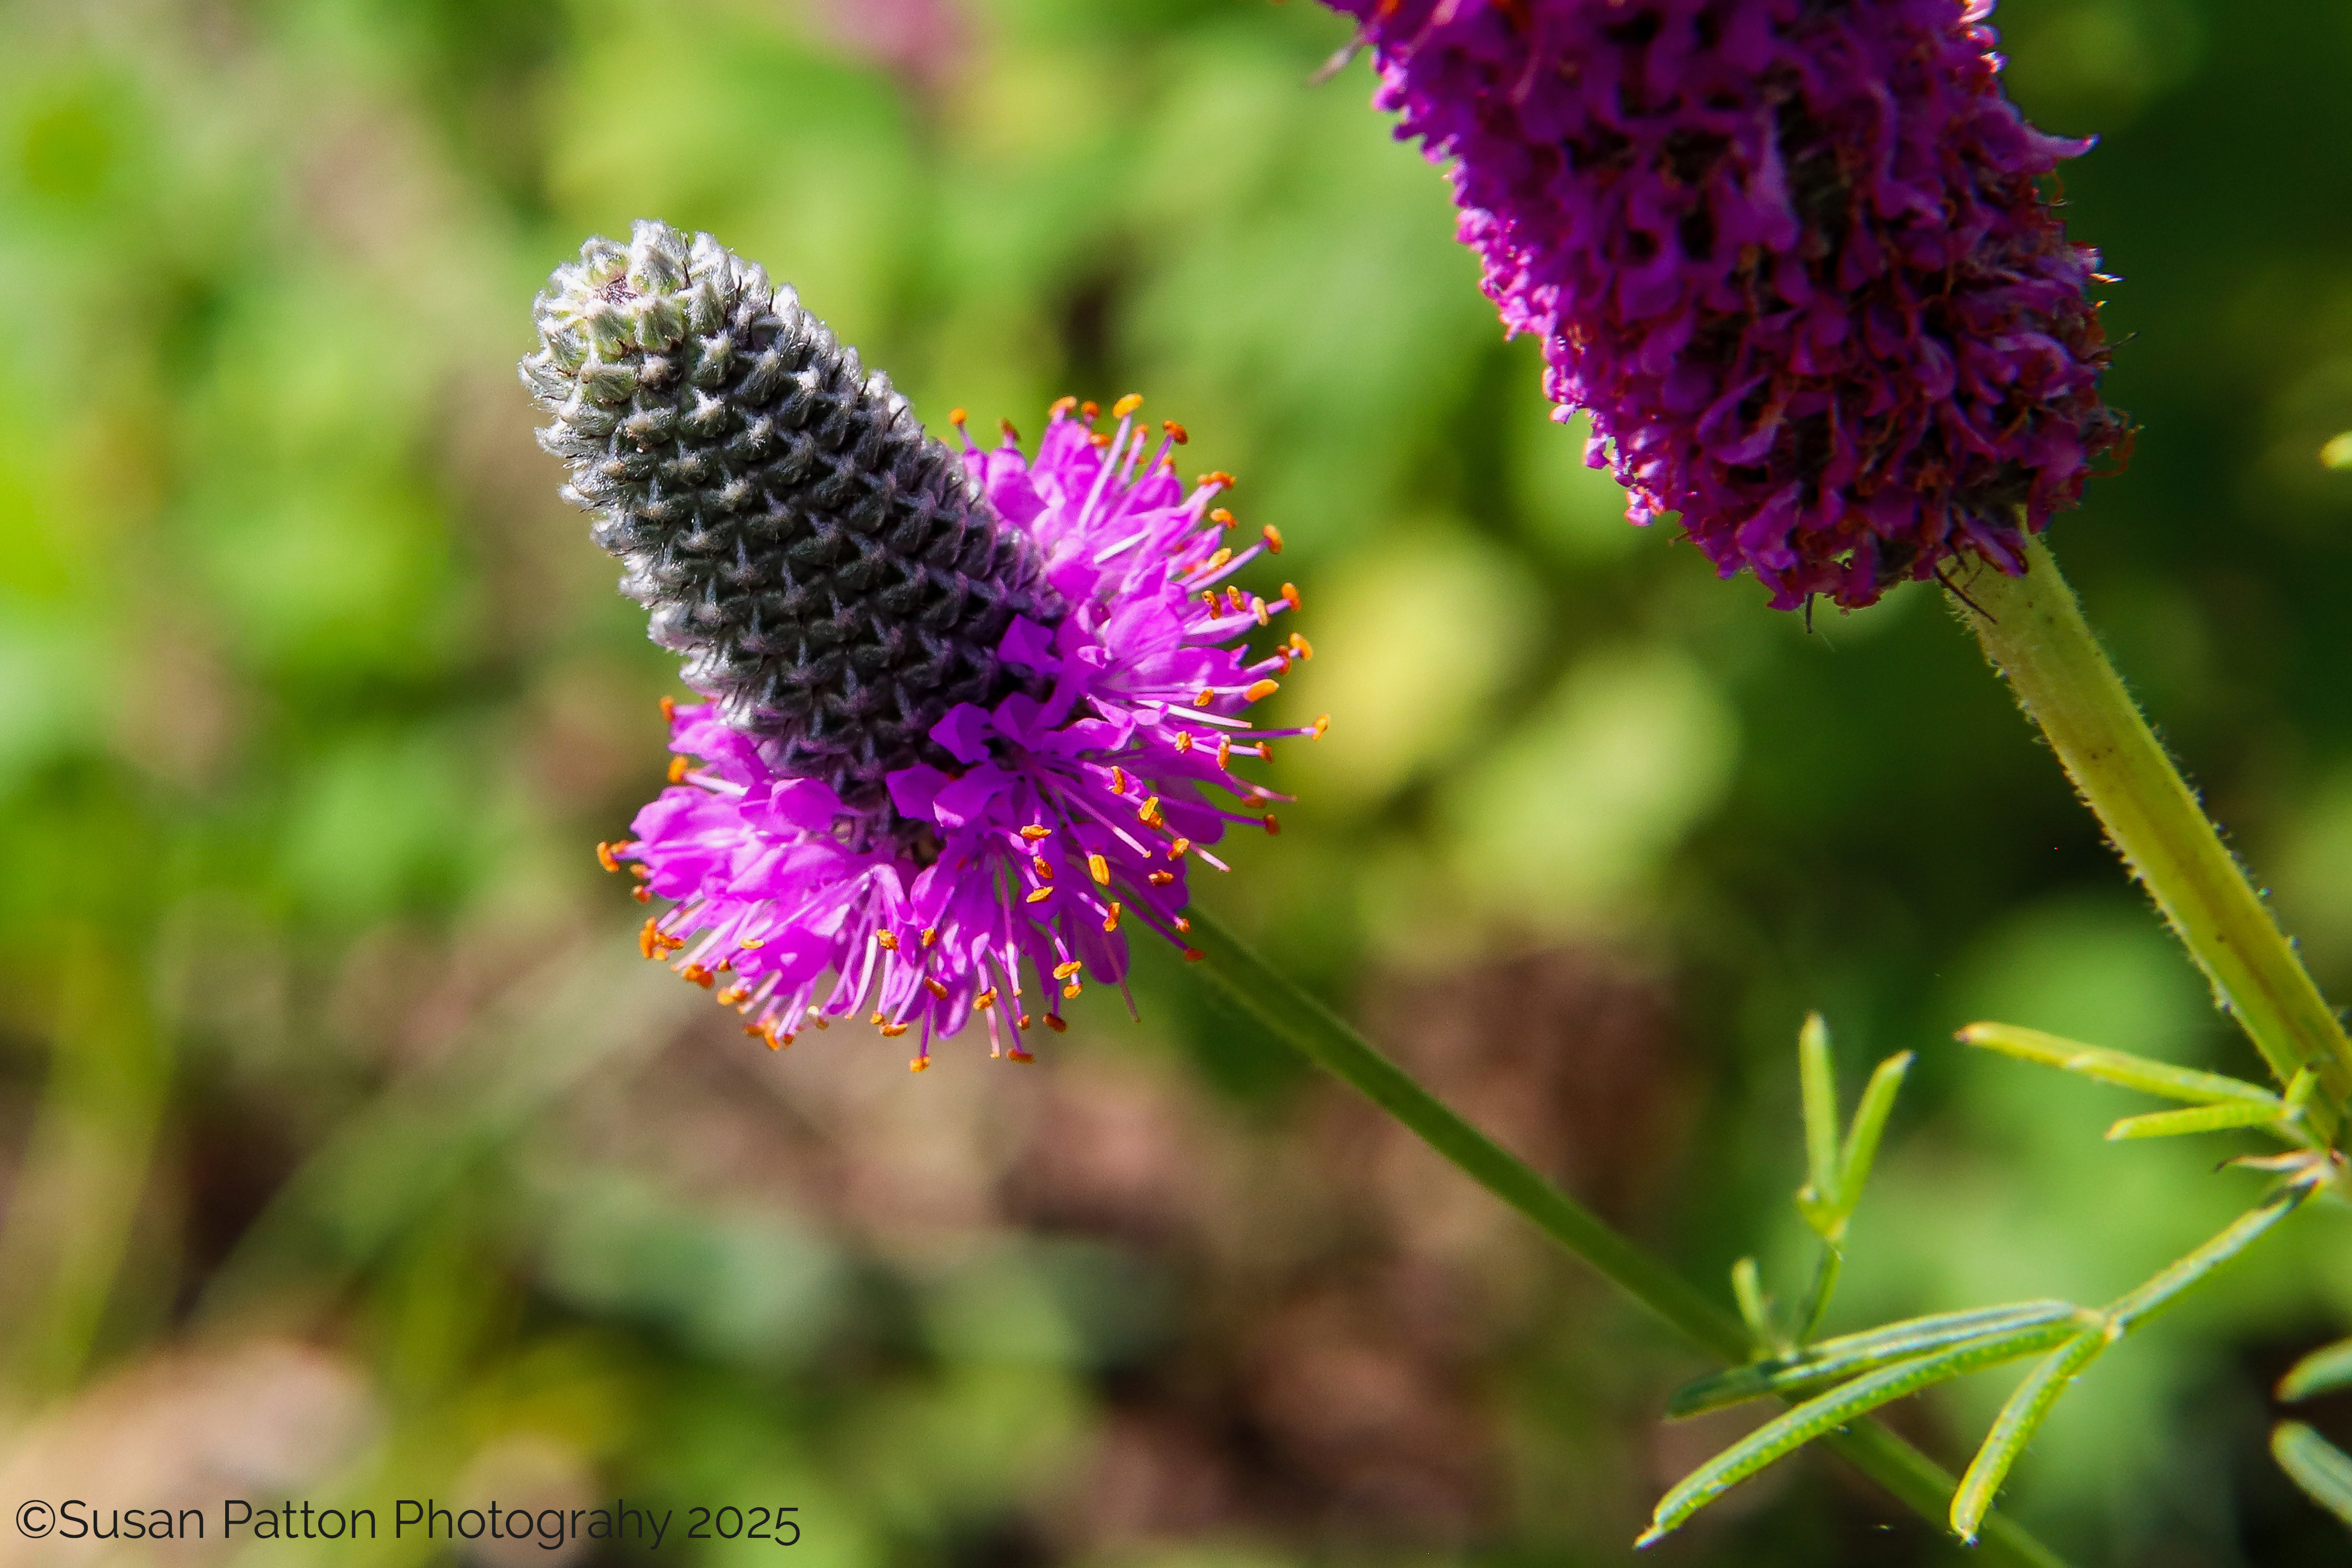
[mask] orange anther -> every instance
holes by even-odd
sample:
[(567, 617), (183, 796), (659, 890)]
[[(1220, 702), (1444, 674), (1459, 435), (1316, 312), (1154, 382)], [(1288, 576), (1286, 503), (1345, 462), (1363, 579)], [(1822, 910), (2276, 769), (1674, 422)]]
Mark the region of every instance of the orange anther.
[(1048, 1027), (1056, 1033), (1066, 1032), (1067, 1027), (1066, 1022), (1056, 1014), (1049, 1013), (1043, 1018)]
[(668, 783), (675, 784), (682, 782), (691, 764), (688, 758), (682, 755), (673, 757), (667, 771)]
[(1125, 795), (1127, 788), (1127, 779), (1122, 768), (1115, 764), (1111, 770), (1110, 788), (1114, 795)]
[(1073, 980), (1063, 988), (1062, 995), (1066, 998), (1075, 998), (1082, 994), (1083, 988), (1079, 982)]
[(1208, 520), (1223, 528), (1230, 528), (1235, 525), (1236, 520), (1234, 514), (1227, 509), (1218, 508), (1211, 510), (1208, 514)]
[[(1024, 1013), (1018, 1016), (1015, 1021), (1017, 1030), (1027, 1031), (1032, 1026), (1033, 1020), (1030, 1015)], [(1020, 1054), (1017, 1049), (1013, 1053), (1017, 1060)]]
[(1271, 679), (1261, 679), (1244, 690), (1243, 698), (1245, 702), (1255, 702), (1272, 695), (1280, 689), (1278, 682)]
[(1214, 486), (1225, 489), (1232, 489), (1235, 482), (1234, 476), (1222, 470), (1213, 470), (1201, 477), (1200, 484), (1204, 487)]
[(1148, 880), (1154, 887), (1165, 887), (1172, 884), (1176, 879), (1173, 873), (1164, 870), (1156, 870), (1149, 873)]
[(674, 721), (677, 705), (673, 698), (664, 694), (659, 700), (660, 710), (666, 721)]
[(935, 977), (927, 976), (924, 983), (927, 990), (937, 999), (945, 1000), (949, 994), (949, 988)]
[(1089, 871), (1094, 880), (1098, 884), (1108, 886), (1110, 879), (1110, 873), (1106, 858), (1100, 852), (1088, 855), (1087, 863)]
[(1314, 656), (1311, 645), (1303, 636), (1294, 633), (1289, 637), (1288, 645), (1290, 650), (1302, 659), (1311, 659)]
[(973, 1006), (978, 1010), (985, 1010), (994, 1005), (998, 997), (998, 990), (992, 986), (974, 998)]
[(1049, 406), (1048, 414), (1049, 419), (1059, 416), (1066, 416), (1077, 407), (1077, 399), (1074, 396), (1066, 395), (1058, 399)]
[(1180, 753), (1189, 752), (1194, 743), (1193, 736), (1191, 732), (1179, 731), (1173, 742), (1174, 750)]
[(1254, 595), (1251, 602), (1251, 611), (1255, 621), (1262, 626), (1270, 625), (1270, 612), (1266, 602), (1262, 598)]
[(1233, 748), (1229, 738), (1220, 736), (1218, 742), (1215, 759), (1216, 764), (1220, 770), (1228, 769)]
[(1283, 548), (1283, 539), (1277, 528), (1272, 524), (1265, 524), (1263, 529), (1263, 536), (1267, 548), (1273, 553), (1279, 554)]
[(949, 416), (949, 420), (951, 425), (961, 429), (968, 423), (968, 413), (965, 408), (959, 406), (951, 409)]
[(1111, 411), (1114, 418), (1126, 419), (1142, 406), (1143, 399), (1140, 395), (1131, 393), (1123, 396), (1114, 404)]
[(1106, 933), (1117, 932), (1123, 911), (1122, 904), (1114, 900), (1109, 905), (1102, 928)]
[(927, 950), (936, 943), (938, 937), (937, 927), (925, 927), (921, 933), (920, 945)]
[(747, 998), (751, 988), (745, 984), (738, 984), (718, 992), (714, 998), (720, 1005), (734, 1006)]
[[(1036, 1059), (1032, 1053), (1016, 1046), (1006, 1053), (1008, 1060), (1022, 1064), (1031, 1064)], [(1024, 1027), (1027, 1021), (1024, 1017), (1023, 1021)]]
[(1082, 403), (1079, 406), (1079, 412), (1082, 418), (1087, 421), (1091, 422), (1098, 416), (1100, 412), (1099, 406), (1096, 402), (1089, 400)]
[(1214, 699), (1214, 690), (1210, 688), (1203, 688), (1194, 696), (1193, 704), (1196, 708), (1207, 708)]
[(689, 963), (681, 973), (682, 977), (690, 983), (708, 988), (715, 984), (716, 975), (712, 971), (698, 963)]
[(1083, 967), (1083, 962), (1073, 960), (1056, 965), (1052, 972), (1053, 977), (1058, 981), (1064, 981), (1079, 973)]
[(1052, 830), (1048, 827), (1039, 825), (1029, 825), (1019, 830), (1022, 837), (1033, 842), (1041, 840), (1049, 836)]
[(660, 934), (657, 928), (658, 917), (648, 917), (640, 930), (639, 942), (641, 952), (645, 958), (651, 960), (660, 950)]
[(1205, 573), (1213, 573), (1232, 560), (1234, 553), (1232, 549), (1220, 547), (1202, 565), (1200, 570)]
[(1330, 724), (1330, 716), (1327, 713), (1318, 717), (1312, 728), (1312, 737), (1319, 740), (1327, 733)]
[(886, 930), (877, 933), (877, 940), (880, 946), (887, 951), (897, 951), (899, 945), (896, 933)]
[(1269, 836), (1278, 835), (1280, 828), (1278, 819), (1274, 813), (1268, 812), (1264, 818), (1264, 824)]
[(1186, 947), (1182, 952), (1182, 956), (1185, 961), (1196, 963), (1202, 961), (1206, 955), (1202, 951), (1196, 948)]
[(764, 940), (758, 937), (747, 937), (740, 939), (739, 944), (740, 948), (746, 951), (757, 950), (764, 946)]
[(1178, 446), (1186, 445), (1189, 440), (1189, 435), (1184, 426), (1178, 422), (1164, 420), (1162, 424), (1164, 433)]
[(1000, 418), (1001, 431), (1007, 440), (1017, 444), (1021, 438), (1017, 429), (1009, 418)]
[(601, 866), (608, 872), (617, 872), (620, 868), (620, 863), (614, 858), (612, 843), (598, 841), (595, 849), (596, 857)]
[(1040, 879), (1050, 882), (1054, 877), (1053, 866), (1042, 857), (1033, 857), (1033, 867)]
[(650, 903), (652, 896), (650, 889), (642, 883), (631, 889), (631, 895), (637, 901), (644, 903)]
[(1192, 922), (1186, 918), (1180, 917), (1173, 921), (1173, 925), (1180, 934), (1188, 934), (1192, 927)]
[(1155, 795), (1147, 798), (1138, 811), (1138, 819), (1148, 826), (1156, 826), (1162, 825), (1160, 798)]
[(1097, 432), (1090, 437), (1091, 444), (1098, 448), (1108, 448), (1112, 443), (1113, 436), (1108, 432)]
[(1171, 842), (1167, 850), (1170, 859), (1180, 859), (1188, 852), (1191, 845), (1189, 838), (1180, 837)]
[(1303, 610), (1303, 602), (1299, 592), (1295, 584), (1286, 582), (1283, 585), (1281, 597), (1287, 602), (1294, 611)]
[(1031, 891), (1024, 897), (1024, 902), (1034, 904), (1044, 901), (1052, 895), (1053, 889), (1049, 887), (1041, 887)]

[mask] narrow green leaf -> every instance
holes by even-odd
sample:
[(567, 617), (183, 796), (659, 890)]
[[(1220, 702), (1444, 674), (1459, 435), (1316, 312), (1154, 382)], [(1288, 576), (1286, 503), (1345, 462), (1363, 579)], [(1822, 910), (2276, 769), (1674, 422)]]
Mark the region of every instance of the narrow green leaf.
[(1863, 1093), (1841, 1157), (1841, 1184), (1836, 1202), (1843, 1214), (1850, 1215), (1859, 1205), (1863, 1189), (1869, 1176), (1885, 1125), (1915, 1054), (1906, 1051), (1885, 1059), (1874, 1070)]
[(1839, 1119), (1828, 1031), (1820, 1013), (1810, 1013), (1800, 1031), (1799, 1048), (1803, 1119), (1809, 1165), (1807, 1191), (1800, 1194), (1799, 1205), (1809, 1223), (1826, 1236), (1827, 1208), (1835, 1204), (1842, 1188), (1840, 1171)]
[(2282, 1402), (2293, 1402), (2352, 1386), (2352, 1340), (2344, 1340), (2314, 1352), (2302, 1358), (2282, 1378), (2276, 1388), (2276, 1395)]
[(2189, 1069), (2115, 1050), (2085, 1045), (2034, 1030), (1994, 1023), (1977, 1023), (1961, 1029), (1956, 1037), (1962, 1042), (2163, 1098), (2201, 1104), (2237, 1101), (2278, 1106), (2278, 1099), (2268, 1090), (2236, 1079)]
[(1761, 1288), (1759, 1271), (1754, 1257), (1742, 1257), (1731, 1268), (1731, 1281), (1734, 1296), (1742, 1320), (1759, 1346), (1775, 1346), (1780, 1339), (1771, 1320), (1770, 1305)]
[(2352, 1526), (2352, 1459), (2308, 1426), (2292, 1421), (2281, 1423), (2273, 1430), (2271, 1447), (2275, 1460), (2306, 1494), (2348, 1526)]
[(2279, 1122), (2288, 1110), (2283, 1103), (2262, 1105), (2240, 1100), (2120, 1118), (2104, 1134), (2109, 1142), (2159, 1138), (2222, 1130), (2270, 1125)]
[(1673, 1393), (1664, 1412), (1671, 1419), (1761, 1397), (1798, 1394), (1888, 1364), (1986, 1337), (2075, 1319), (2079, 1310), (2065, 1301), (2044, 1300), (1935, 1314), (1822, 1342), (1798, 1353), (1773, 1357), (1699, 1378)]
[(1933, 1355), (1899, 1363), (1863, 1375), (1783, 1414), (1699, 1468), (1666, 1494), (1657, 1505), (1651, 1528), (1634, 1542), (1637, 1548), (1654, 1543), (1739, 1482), (1792, 1451), (1883, 1405), (1952, 1378), (2045, 1349), (2073, 1336), (2072, 1323), (2048, 1323), (1951, 1347)]
[(2293, 1211), (2315, 1190), (2315, 1181), (2289, 1182), (2200, 1247), (2188, 1254), (2141, 1286), (2111, 1304), (2105, 1312), (2119, 1333), (2157, 1310), (2244, 1248)]
[(1843, 1252), (1839, 1243), (1824, 1238), (1812, 1278), (1792, 1320), (1792, 1340), (1795, 1346), (1801, 1346), (1811, 1340), (1818, 1329), (1842, 1272)]
[(2095, 1329), (2065, 1342), (2035, 1366), (2007, 1401), (1961, 1480), (1951, 1504), (1950, 1521), (1953, 1531), (1967, 1543), (1974, 1545), (1983, 1520), (2006, 1477), (2072, 1381), (2112, 1342), (2107, 1331)]

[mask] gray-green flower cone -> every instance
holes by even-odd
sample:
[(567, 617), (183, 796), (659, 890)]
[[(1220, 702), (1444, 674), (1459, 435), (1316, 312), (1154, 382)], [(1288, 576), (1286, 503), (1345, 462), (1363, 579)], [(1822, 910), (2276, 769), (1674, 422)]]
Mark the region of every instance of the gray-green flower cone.
[(635, 224), (629, 247), (593, 238), (534, 301), (541, 346), (520, 367), (535, 401), (556, 416), (540, 440), (572, 469), (565, 498), (598, 514), (593, 538), (627, 565), (621, 589), (650, 610), (653, 640), (685, 655), (684, 680), (718, 701), (730, 724), (754, 737), (776, 771), (824, 781), (853, 808), (887, 813), (886, 774), (932, 756), (927, 731), (957, 702), (991, 705), (1024, 683), (995, 652), (1015, 614), (1050, 624), (1060, 616), (1030, 542), (996, 517), (954, 453), (926, 435), (883, 374), (871, 374), (795, 297), (712, 239), (650, 221)]

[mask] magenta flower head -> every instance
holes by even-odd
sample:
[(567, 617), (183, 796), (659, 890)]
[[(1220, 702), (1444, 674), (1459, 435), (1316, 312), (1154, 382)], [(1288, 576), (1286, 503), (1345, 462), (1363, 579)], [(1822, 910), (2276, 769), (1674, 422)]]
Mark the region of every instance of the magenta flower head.
[(1134, 925), (1186, 947), (1187, 873), (1234, 821), (1276, 828), (1270, 792), (1231, 773), (1279, 735), (1244, 717), (1308, 646), (1295, 635), (1254, 658), (1243, 645), (1299, 600), (1288, 584), (1273, 602), (1228, 584), (1234, 572), (1281, 542), (1274, 528), (1237, 550), (1217, 472), (1187, 488), (1173, 472), (1181, 426), (1144, 427), (1129, 396), (1105, 429), (1093, 405), (1055, 404), (1033, 458), (1007, 426), (1000, 447), (955, 452), (926, 435), (900, 397), (797, 301), (711, 238), (646, 222), (625, 247), (594, 238), (535, 301), (541, 345), (520, 366), (526, 385), (555, 419), (541, 440), (572, 468), (566, 497), (598, 514), (593, 537), (626, 564), (622, 589), (649, 608), (654, 640), (685, 655), (684, 679), (711, 700), (669, 711), (673, 784), (636, 816), (631, 840), (598, 847), (608, 868), (633, 862), (641, 898), (676, 900), (645, 925), (640, 945), (738, 1010), (775, 1047), (804, 1025), (863, 1013), (888, 1037), (920, 1030), (919, 1056), (980, 1014), (997, 1049), (1028, 1060), (1018, 1040), (1040, 1016), (1052, 1027), (1085, 980), (1121, 983)]
[(1819, 594), (1854, 607), (1965, 552), (2019, 574), (2023, 535), (2076, 500), (2094, 459), (2126, 454), (2129, 427), (2096, 394), (2108, 354), (2091, 300), (2096, 254), (2068, 243), (2037, 186), (2087, 145), (2039, 133), (2000, 93), (1984, 0), (1329, 0), (1358, 19), (1377, 57), (1380, 106), (1402, 112), (1398, 132), (1451, 167), (1463, 240), (1475, 248), (1507, 329), (1541, 337), (1559, 417), (1590, 409), (1595, 432), (1586, 460), (1615, 469), (1637, 524), (1672, 511), (1723, 576), (1751, 569), (1784, 609)]

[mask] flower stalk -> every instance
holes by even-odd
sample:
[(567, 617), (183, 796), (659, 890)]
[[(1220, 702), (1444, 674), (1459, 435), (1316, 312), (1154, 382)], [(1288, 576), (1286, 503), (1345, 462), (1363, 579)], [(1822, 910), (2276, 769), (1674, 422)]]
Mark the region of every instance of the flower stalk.
[(2307, 1066), (2322, 1090), (2305, 1113), (2315, 1137), (2331, 1141), (2352, 1093), (2352, 1043), (2256, 889), (2137, 709), (2092, 631), (2046, 544), (2036, 539), (2028, 545), (2028, 572), (2016, 577), (1981, 571), (1966, 582), (1964, 616), (2030, 718), (2038, 725), (2114, 845), (2212, 984), (2218, 1003), (2240, 1022), (2284, 1087)]
[[(1588, 1264), (1691, 1345), (1736, 1365), (1748, 1361), (1758, 1347), (1741, 1321), (1476, 1129), (1197, 905), (1189, 911), (1204, 960), (1192, 970), (1204, 984), (1311, 1060), (1357, 1089), (1436, 1152)], [(1922, 1518), (1941, 1526), (1958, 1481), (1950, 1473), (1871, 1416), (1861, 1416), (1822, 1438), (1848, 1461)], [(2065, 1568), (2064, 1561), (2004, 1516), (1984, 1523), (1981, 1547), (1986, 1562), (2013, 1568)]]

